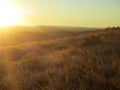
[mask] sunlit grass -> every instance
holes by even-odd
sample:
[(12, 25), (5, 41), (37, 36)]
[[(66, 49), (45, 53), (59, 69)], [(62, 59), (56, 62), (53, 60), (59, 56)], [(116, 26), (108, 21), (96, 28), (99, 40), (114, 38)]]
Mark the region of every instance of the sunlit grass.
[(3, 90), (36, 90), (85, 90), (89, 89), (96, 90), (96, 89), (101, 90), (119, 90), (119, 86), (120, 84), (119, 80), (120, 75), (119, 70), (120, 46), (120, 42), (119, 37), (120, 39), (120, 33), (119, 29), (106, 29), (108, 30), (101, 31), (84, 33), (79, 35), (73, 36), (67, 36), (60, 38), (52, 40), (52, 39), (49, 40), (33, 42), (19, 45), (12, 45), (8, 47), (1, 47), (0, 50), (0, 83), (0, 89)]

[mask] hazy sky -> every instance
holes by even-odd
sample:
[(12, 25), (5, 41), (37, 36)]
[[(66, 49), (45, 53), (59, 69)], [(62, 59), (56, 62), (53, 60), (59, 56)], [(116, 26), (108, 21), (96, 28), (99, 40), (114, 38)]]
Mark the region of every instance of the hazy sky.
[(47, 25), (68, 26), (73, 26), (98, 27), (118, 26), (120, 25), (120, 0), (13, 0), (21, 10), (23, 15), (24, 20), (29, 24), (32, 25)]

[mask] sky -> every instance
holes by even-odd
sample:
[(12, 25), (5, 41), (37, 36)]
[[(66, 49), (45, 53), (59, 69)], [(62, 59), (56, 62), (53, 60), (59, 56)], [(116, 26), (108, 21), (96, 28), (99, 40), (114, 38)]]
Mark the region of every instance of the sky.
[(40, 25), (57, 26), (73, 26), (90, 27), (107, 27), (116, 26), (120, 26), (120, 0), (12, 0), (20, 10), (22, 14), (24, 21), (29, 25)]

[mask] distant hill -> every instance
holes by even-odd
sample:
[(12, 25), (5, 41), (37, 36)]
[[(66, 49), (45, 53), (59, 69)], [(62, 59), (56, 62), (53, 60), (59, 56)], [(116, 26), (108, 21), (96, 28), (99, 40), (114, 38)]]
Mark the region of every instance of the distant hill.
[(36, 26), (34, 27), (30, 26), (32, 27), (26, 26), (17, 26), (15, 27), (10, 27), (4, 28), (0, 28), (0, 35), (1, 41), (0, 45), (4, 46), (6, 45), (10, 45), (24, 43), (37, 41), (49, 39), (52, 39), (60, 37), (67, 36), (73, 34), (71, 35), (75, 34), (73, 35), (80, 34), (82, 32), (93, 31), (98, 30), (100, 30), (96, 28), (92, 28), (76, 27), (65, 27), (49, 26)]
[(9, 27), (0, 27), (0, 30), (4, 29), (5, 30), (17, 30), (26, 31), (24, 30), (28, 31), (27, 30), (29, 31), (32, 30), (30, 31), (39, 30), (41, 31), (42, 30), (45, 31), (43, 30), (52, 31), (57, 31), (55, 30), (60, 31), (58, 30), (63, 31), (67, 31), (65, 30), (70, 31), (92, 31), (98, 29), (102, 29), (100, 28), (85, 27), (74, 27), (70, 26), (72, 27), (68, 26), (13, 26)]

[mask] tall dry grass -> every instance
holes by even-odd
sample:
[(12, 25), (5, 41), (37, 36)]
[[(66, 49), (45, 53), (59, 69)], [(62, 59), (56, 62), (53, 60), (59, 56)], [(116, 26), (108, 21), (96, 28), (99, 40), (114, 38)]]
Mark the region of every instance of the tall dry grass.
[(112, 28), (101, 31), (85, 33), (79, 35), (73, 36), (67, 36), (62, 38), (51, 40), (49, 40), (42, 42), (29, 43), (21, 45), (11, 46), (12, 47), (1, 48), (0, 54), (1, 52), (0, 60), (1, 58), (0, 65), (0, 90), (119, 90), (120, 88), (120, 29), (118, 28)]

